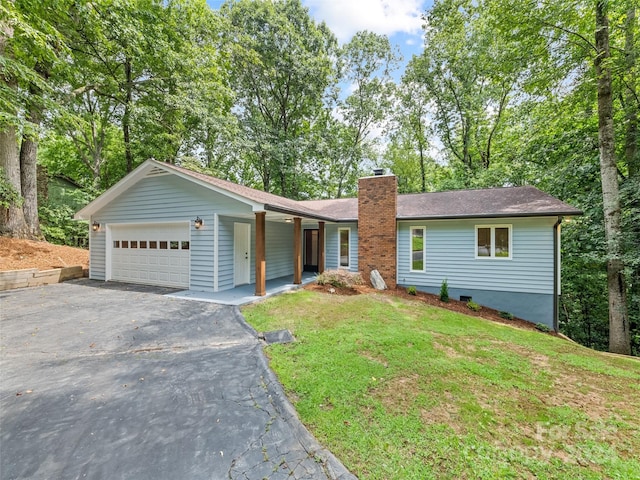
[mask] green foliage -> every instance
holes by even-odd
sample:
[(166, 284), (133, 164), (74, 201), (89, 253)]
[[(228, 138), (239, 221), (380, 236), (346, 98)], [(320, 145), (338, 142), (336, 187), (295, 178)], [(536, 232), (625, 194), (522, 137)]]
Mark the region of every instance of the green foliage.
[(68, 205), (60, 205), (44, 204), (39, 206), (40, 225), (42, 233), (48, 242), (61, 245), (67, 245), (77, 247), (88, 247), (88, 241), (89, 229), (86, 221), (77, 221), (73, 220), (74, 210)]
[(448, 285), (447, 279), (444, 279), (442, 282), (439, 296), (440, 300), (444, 302), (448, 302), (449, 300)]
[(40, 199), (39, 212), (40, 224), (42, 233), (47, 241), (55, 244), (79, 247), (88, 247), (89, 241), (89, 229), (86, 221), (77, 221), (73, 219), (76, 209), (81, 207), (87, 204), (97, 196), (97, 193), (92, 193), (78, 189), (79, 190), (66, 191), (62, 198), (53, 199)]
[(350, 288), (357, 285), (362, 285), (363, 281), (361, 275), (358, 273), (349, 272), (348, 270), (340, 269), (336, 270), (326, 270), (322, 273), (316, 276), (316, 282), (320, 285), (331, 285), (340, 288)]
[(508, 320), (512, 320), (514, 319), (514, 315), (512, 313), (505, 311), (500, 311), (499, 314), (500, 317)]
[(545, 324), (539, 323), (538, 322), (535, 326), (536, 329), (542, 332), (543, 332), (547, 333), (551, 331), (550, 327)]
[(4, 169), (0, 168), (0, 206), (8, 209), (11, 205), (15, 205), (19, 206), (22, 205), (23, 199), (20, 194), (7, 179), (5, 174)]
[(469, 309), (476, 312), (480, 311), (482, 309), (481, 305), (480, 305), (475, 302), (471, 300), (469, 300), (466, 304)]
[(410, 286), (408, 287), (407, 288), (407, 293), (410, 295), (414, 295), (414, 297), (417, 293), (417, 290), (415, 286)]

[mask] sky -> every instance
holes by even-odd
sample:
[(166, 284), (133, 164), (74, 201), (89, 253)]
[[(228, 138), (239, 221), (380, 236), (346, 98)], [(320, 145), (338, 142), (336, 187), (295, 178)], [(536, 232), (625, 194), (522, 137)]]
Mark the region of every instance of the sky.
[[(411, 58), (413, 54), (419, 54), (422, 50), (422, 21), (421, 16), (432, 4), (433, 0), (302, 0), (302, 4), (308, 8), (312, 17), (318, 22), (324, 21), (334, 33), (341, 44), (348, 42), (355, 33), (362, 30), (367, 30), (388, 36), (392, 45), (397, 46), (400, 50), (404, 59), (400, 67), (400, 71), (404, 70), (404, 66)], [(206, 0), (213, 9), (218, 9), (224, 0)]]

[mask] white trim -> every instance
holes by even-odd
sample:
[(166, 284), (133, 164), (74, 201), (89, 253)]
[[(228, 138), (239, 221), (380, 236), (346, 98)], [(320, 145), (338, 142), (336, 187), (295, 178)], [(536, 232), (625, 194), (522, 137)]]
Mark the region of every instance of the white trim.
[(214, 277), (214, 292), (219, 292), (219, 218), (218, 213), (214, 213), (213, 222), (213, 233), (214, 237), (213, 242), (214, 242), (213, 249), (214, 269), (213, 273)]
[(173, 174), (181, 178), (228, 197), (250, 206), (251, 206), (253, 211), (260, 211), (264, 210), (264, 204), (250, 200), (243, 196), (228, 191), (173, 169), (153, 159), (148, 159), (101, 195), (80, 210), (74, 215), (74, 219), (78, 220), (83, 219), (88, 219), (94, 214), (107, 205), (137, 183), (148, 176), (152, 171), (154, 176), (158, 175), (157, 170), (159, 169), (163, 170), (168, 174)]
[[(350, 269), (352, 264), (351, 257), (351, 244), (352, 240), (351, 231), (351, 227), (338, 227), (338, 246), (337, 265), (339, 270), (341, 268), (346, 269)], [(349, 236), (348, 241), (348, 246), (347, 250), (348, 254), (348, 264), (345, 266), (341, 264), (341, 231), (347, 231)]]
[[(409, 272), (415, 272), (424, 273), (426, 270), (426, 226), (410, 226), (409, 231)], [(422, 238), (423, 240), (422, 256), (423, 268), (419, 270), (413, 269), (413, 229), (418, 230), (422, 230), (423, 234)]]
[[(513, 228), (512, 224), (476, 224), (474, 231), (474, 258), (480, 260), (511, 260), (513, 255)], [(495, 254), (496, 243), (495, 238), (495, 228), (507, 228), (509, 237), (509, 255), (506, 257), (497, 257)], [(478, 228), (490, 228), (490, 236), (491, 248), (490, 255), (486, 256), (478, 256)]]

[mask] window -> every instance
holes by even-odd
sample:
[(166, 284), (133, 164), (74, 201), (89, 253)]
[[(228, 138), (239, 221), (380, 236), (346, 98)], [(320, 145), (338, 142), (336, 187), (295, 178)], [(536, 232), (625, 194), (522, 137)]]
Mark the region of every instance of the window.
[(149, 248), (152, 249), (157, 249), (157, 241), (149, 241)]
[(171, 250), (175, 250), (179, 249), (179, 242), (177, 241), (170, 241), (170, 248)]
[(119, 240), (115, 240), (113, 243), (114, 248), (120, 248), (120, 242)]
[(121, 244), (122, 248), (128, 248), (128, 241), (122, 241)]
[(481, 226), (476, 226), (476, 258), (496, 258), (511, 259), (511, 225), (483, 225)]
[(426, 237), (425, 232), (425, 227), (410, 227), (410, 242), (411, 240), (410, 249), (410, 271), (425, 271), (425, 241)]
[(136, 241), (131, 241), (130, 244), (130, 246), (132, 249), (137, 248), (138, 242)]
[(139, 248), (144, 249), (148, 248), (147, 247), (147, 241), (140, 241), (139, 244)]
[(339, 228), (339, 268), (350, 268), (350, 228)]
[(159, 248), (162, 249), (167, 249), (168, 245), (168, 242), (166, 241), (160, 241), (159, 244)]
[(181, 244), (181, 249), (184, 250), (189, 250), (190, 246), (190, 242), (188, 241), (182, 241)]

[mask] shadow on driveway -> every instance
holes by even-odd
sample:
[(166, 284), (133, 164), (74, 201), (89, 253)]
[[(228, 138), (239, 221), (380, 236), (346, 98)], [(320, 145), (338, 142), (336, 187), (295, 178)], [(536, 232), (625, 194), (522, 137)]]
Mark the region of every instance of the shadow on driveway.
[(301, 424), (268, 366), (255, 331), (247, 325), (237, 308), (163, 297), (164, 289), (80, 280), (56, 285), (5, 292), (0, 299), (0, 378), (0, 471), (3, 479), (55, 479), (80, 478), (103, 479), (301, 479), (354, 478), (327, 450), (322, 448)]

